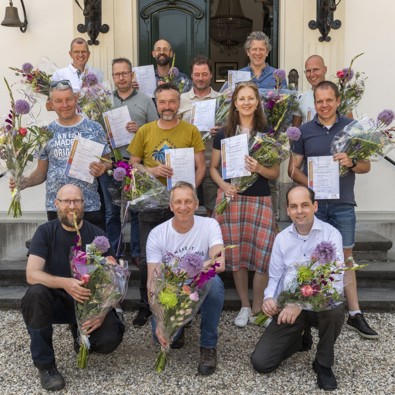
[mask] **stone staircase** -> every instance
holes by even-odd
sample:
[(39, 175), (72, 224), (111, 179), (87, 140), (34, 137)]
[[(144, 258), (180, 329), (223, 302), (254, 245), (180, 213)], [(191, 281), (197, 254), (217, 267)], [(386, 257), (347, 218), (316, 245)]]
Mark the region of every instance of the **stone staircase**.
[[(359, 298), (362, 309), (372, 311), (395, 311), (395, 254), (387, 252), (392, 248), (392, 242), (386, 238), (368, 229), (359, 229), (357, 226), (355, 251), (354, 255), (358, 263), (369, 263), (367, 267), (357, 272)], [(0, 260), (0, 309), (18, 309), (22, 298), (27, 288), (25, 277), (26, 257), (27, 249), (23, 247), (17, 249)], [(123, 303), (123, 307), (128, 310), (132, 310), (138, 308), (139, 294), (139, 273), (137, 267), (131, 266), (131, 274), (128, 292)], [(235, 289), (231, 271), (225, 271), (221, 276), (225, 285), (225, 309), (236, 310), (240, 308), (240, 303)], [(279, 228), (284, 228), (287, 224), (282, 222)], [(250, 280), (253, 278), (251, 273)]]

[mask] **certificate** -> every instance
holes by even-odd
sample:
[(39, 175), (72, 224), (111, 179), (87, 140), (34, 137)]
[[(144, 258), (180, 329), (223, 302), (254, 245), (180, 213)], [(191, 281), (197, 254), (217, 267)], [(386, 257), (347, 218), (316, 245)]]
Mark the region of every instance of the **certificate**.
[(145, 66), (133, 67), (133, 71), (135, 75), (137, 81), (139, 85), (139, 91), (143, 93), (152, 98), (154, 97), (154, 93), (157, 86), (156, 81), (154, 67), (153, 65), (147, 65)]
[(104, 149), (104, 144), (99, 143), (79, 136), (74, 139), (73, 145), (71, 150), (66, 168), (65, 175), (71, 177), (84, 181), (88, 183), (93, 183), (95, 177), (90, 174), (89, 170), (89, 166), (91, 162), (99, 162), (98, 157), (101, 157)]
[(107, 111), (103, 113), (103, 117), (106, 127), (109, 138), (112, 148), (121, 147), (130, 144), (130, 143), (134, 136), (134, 133), (129, 133), (126, 128), (126, 124), (131, 121), (130, 113), (127, 106), (122, 106), (112, 110)]
[(320, 156), (318, 157), (308, 157), (307, 161), (308, 167), (308, 187), (314, 190), (316, 199), (340, 199), (339, 174), (339, 166), (338, 162), (333, 160), (333, 156)]
[(227, 179), (252, 175), (245, 167), (245, 156), (249, 154), (248, 149), (248, 138), (247, 134), (241, 134), (236, 136), (235, 136), (221, 140), (221, 155), (222, 175), (223, 179)]
[(195, 187), (195, 167), (194, 152), (194, 148), (190, 147), (191, 148), (166, 149), (165, 151), (166, 165), (172, 168), (173, 172), (173, 176), (167, 179), (167, 187), (169, 191), (178, 181), (185, 181), (190, 183)]
[(228, 86), (230, 86), (232, 91), (233, 92), (237, 83), (251, 80), (251, 73), (250, 71), (230, 70), (228, 72)]
[(197, 127), (200, 132), (210, 131), (210, 129), (215, 127), (215, 119), (216, 103), (216, 99), (208, 99), (210, 100), (205, 100), (193, 103), (191, 110), (191, 123)]

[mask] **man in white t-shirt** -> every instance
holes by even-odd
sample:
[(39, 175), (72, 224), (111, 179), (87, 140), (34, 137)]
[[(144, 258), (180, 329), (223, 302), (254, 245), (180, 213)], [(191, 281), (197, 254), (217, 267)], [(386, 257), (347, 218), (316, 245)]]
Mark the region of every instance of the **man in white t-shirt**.
[[(178, 182), (172, 189), (170, 195), (170, 208), (173, 213), (174, 217), (154, 228), (149, 235), (146, 249), (148, 268), (148, 280), (147, 284), (148, 294), (151, 295), (151, 285), (155, 270), (169, 253), (181, 258), (184, 254), (193, 252), (203, 257), (206, 264), (219, 252), (224, 248), (220, 226), (216, 220), (212, 218), (193, 215), (198, 208), (198, 200), (195, 188), (187, 182)], [(200, 358), (198, 366), (198, 372), (203, 375), (209, 375), (215, 372), (217, 362), (216, 349), (218, 337), (218, 327), (224, 300), (224, 286), (219, 276), (215, 274), (210, 290), (201, 306), (200, 345)], [(181, 348), (184, 343), (184, 332), (183, 328), (171, 343), (171, 348)], [(224, 271), (225, 267), (224, 254), (216, 260), (221, 265), (215, 268), (217, 273)], [(157, 327), (155, 333), (159, 341), (164, 346), (168, 345)]]

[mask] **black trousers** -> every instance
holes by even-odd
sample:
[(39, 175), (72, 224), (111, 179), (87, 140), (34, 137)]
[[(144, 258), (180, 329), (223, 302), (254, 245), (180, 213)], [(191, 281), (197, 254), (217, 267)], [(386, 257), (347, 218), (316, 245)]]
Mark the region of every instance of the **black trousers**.
[(261, 373), (268, 373), (275, 370), (284, 360), (288, 358), (296, 352), (302, 347), (302, 336), (303, 332), (307, 327), (312, 326), (318, 328), (319, 336), (319, 341), (317, 347), (316, 358), (321, 365), (328, 368), (334, 365), (334, 344), (341, 331), (344, 321), (344, 306), (342, 304), (333, 309), (320, 312), (303, 310), (297, 318), (294, 324), (277, 324), (277, 316), (273, 317), (272, 321), (259, 340), (251, 357), (251, 361), (255, 370)]

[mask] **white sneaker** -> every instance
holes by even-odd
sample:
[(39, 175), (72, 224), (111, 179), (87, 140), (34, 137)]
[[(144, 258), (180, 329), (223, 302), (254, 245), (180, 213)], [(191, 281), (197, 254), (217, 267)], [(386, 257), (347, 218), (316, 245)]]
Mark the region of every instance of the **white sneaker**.
[(248, 324), (249, 318), (251, 314), (251, 308), (247, 307), (242, 307), (240, 311), (234, 321), (234, 324), (235, 326), (243, 328), (244, 327)]

